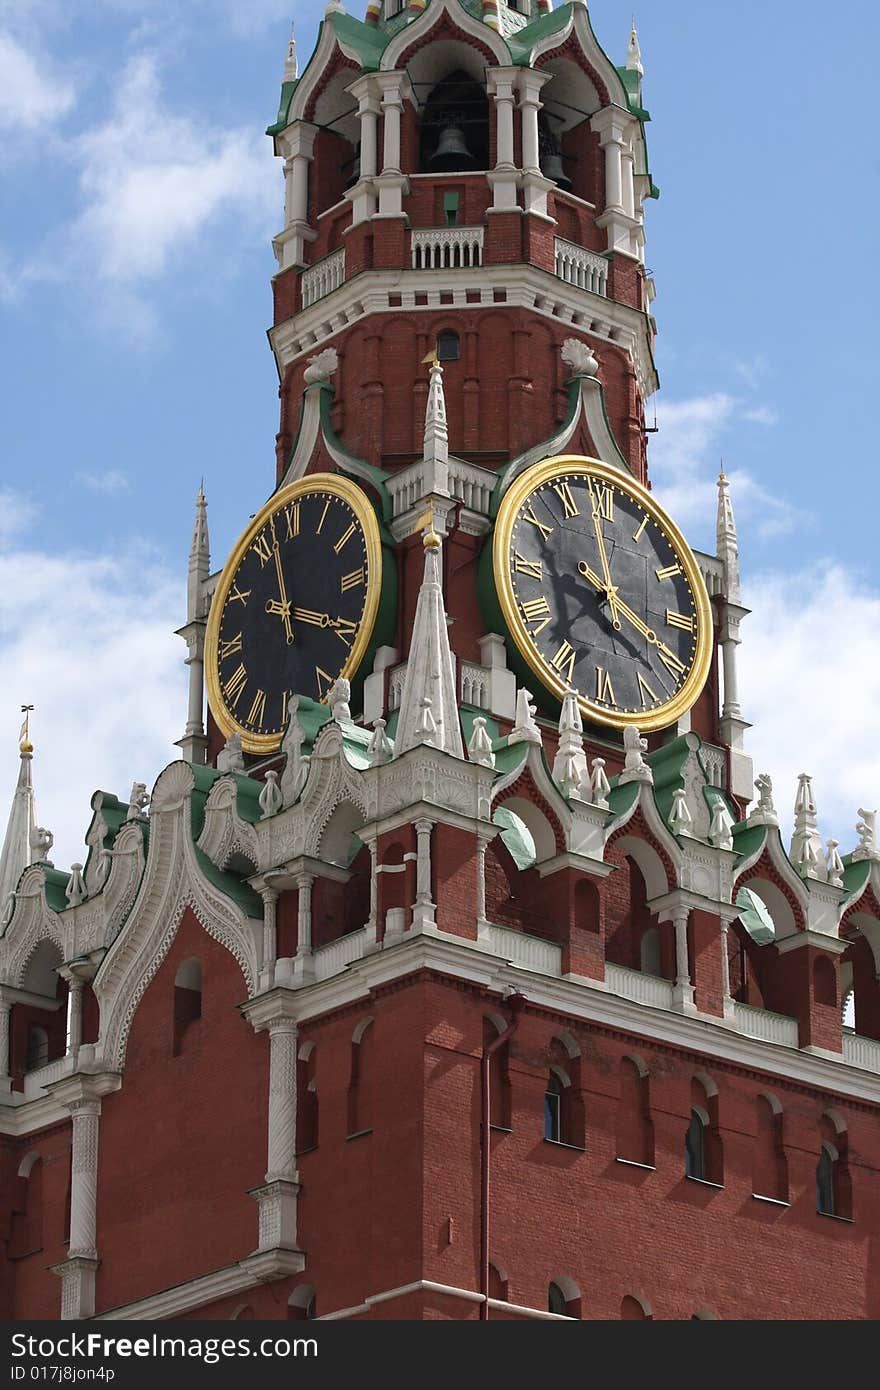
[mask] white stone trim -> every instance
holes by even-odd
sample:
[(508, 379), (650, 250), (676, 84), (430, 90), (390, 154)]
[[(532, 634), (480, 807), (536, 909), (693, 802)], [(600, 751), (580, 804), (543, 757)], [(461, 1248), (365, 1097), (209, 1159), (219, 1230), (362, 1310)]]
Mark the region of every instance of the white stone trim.
[[(335, 1311), (315, 1320), (341, 1320), (369, 1313), (374, 1306), (394, 1301), (418, 1292), (431, 1293), (474, 1304), (482, 1304), (485, 1300), (483, 1295), (477, 1292), (446, 1285), (427, 1280), (419, 1280), (409, 1284), (368, 1296), (363, 1304)], [(545, 1311), (490, 1298), (488, 1304), (490, 1309), (514, 1314), (523, 1318), (550, 1321), (571, 1321), (578, 1320)]]
[[(552, 273), (530, 265), (517, 265), (515, 280), (508, 265), (488, 265), (475, 270), (434, 270), (426, 280), (425, 272), (408, 270), (368, 270), (345, 282), (340, 289), (308, 309), (281, 322), (268, 332), (281, 379), (290, 365), (305, 354), (316, 352), (338, 332), (367, 316), (377, 314), (419, 314), (492, 307), (528, 310), (548, 319), (569, 325), (600, 341), (624, 349), (634, 363), (641, 395), (646, 400), (658, 390), (659, 382), (652, 356), (647, 318), (642, 311), (565, 283)], [(495, 290), (506, 290), (505, 304), (495, 305)], [(467, 292), (480, 294), (480, 304), (468, 303)], [(416, 304), (416, 294), (427, 295), (427, 305)], [(452, 305), (441, 304), (441, 295), (453, 295)], [(389, 303), (391, 296), (402, 299), (400, 305)]]
[(261, 1254), (258, 1261), (249, 1257), (235, 1264), (162, 1291), (137, 1301), (97, 1314), (96, 1320), (138, 1320), (147, 1321), (166, 1320), (275, 1279), (303, 1272), (306, 1258), (299, 1252), (280, 1249)]

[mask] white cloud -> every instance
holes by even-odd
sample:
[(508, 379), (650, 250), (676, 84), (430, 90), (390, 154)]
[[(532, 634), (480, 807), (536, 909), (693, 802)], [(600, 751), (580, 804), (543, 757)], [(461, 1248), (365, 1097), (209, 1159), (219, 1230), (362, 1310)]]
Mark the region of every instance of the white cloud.
[[(724, 432), (739, 419), (766, 426), (775, 422), (775, 415), (771, 408), (744, 408), (736, 397), (724, 391), (678, 401), (661, 401), (658, 406), (659, 433), (651, 444), (650, 465), (653, 484), (661, 504), (686, 528), (706, 537), (712, 534), (717, 504), (716, 483), (722, 460)], [(783, 499), (778, 498), (746, 471), (724, 464), (731, 481), (733, 500), (738, 522), (750, 526), (762, 540), (789, 532), (805, 522), (807, 518)]]
[(102, 472), (77, 472), (77, 480), (84, 486), (90, 490), (101, 494), (112, 495), (129, 489), (130, 481), (127, 475), (118, 469), (108, 469)]
[(182, 734), (187, 714), (183, 643), (172, 633), (181, 621), (185, 599), (183, 585), (143, 556), (127, 554), (98, 557), (18, 549), (0, 556), (0, 687), (5, 693), (0, 715), (0, 835), (17, 773), (17, 740), (22, 702), (36, 705), (30, 726), (36, 750), (34, 769), (38, 820), (55, 834), (54, 862), (60, 869), (83, 858), (83, 838), (91, 817), (90, 797), (98, 787), (125, 798), (134, 780), (150, 782), (178, 754), (172, 742)]
[(0, 487), (0, 544), (6, 544), (28, 527), (36, 516), (37, 508), (28, 496), (16, 492), (10, 487)]
[(856, 847), (856, 810), (880, 808), (880, 744), (873, 734), (873, 713), (880, 705), (880, 663), (878, 645), (880, 630), (880, 594), (841, 565), (825, 561), (796, 574), (769, 573), (749, 580), (744, 598), (755, 609), (743, 626), (740, 684), (744, 713), (754, 726), (747, 736), (747, 748), (755, 760), (756, 771), (767, 771), (774, 780), (777, 808), (790, 829), (799, 773), (812, 773), (823, 834), (839, 839), (844, 853)]
[[(45, 55), (30, 51), (9, 33), (0, 32), (0, 129), (6, 132), (33, 131), (43, 126), (49, 127), (72, 108), (76, 100), (75, 86), (68, 78), (62, 78)], [(4, 150), (7, 157), (13, 149), (8, 144)]]
[(132, 286), (162, 276), (181, 253), (192, 250), (211, 225), (225, 217), (231, 247), (269, 231), (280, 204), (280, 191), (268, 141), (253, 129), (221, 130), (209, 119), (173, 113), (164, 102), (156, 59), (142, 54), (129, 61), (117, 86), (114, 108), (105, 122), (88, 130), (74, 141), (73, 153), (81, 168), (80, 183), (84, 206), (70, 233), (74, 260), (88, 262), (103, 280)]
[(743, 418), (752, 423), (773, 427), (779, 422), (779, 414), (774, 408), (767, 406), (760, 406), (747, 409), (743, 412)]

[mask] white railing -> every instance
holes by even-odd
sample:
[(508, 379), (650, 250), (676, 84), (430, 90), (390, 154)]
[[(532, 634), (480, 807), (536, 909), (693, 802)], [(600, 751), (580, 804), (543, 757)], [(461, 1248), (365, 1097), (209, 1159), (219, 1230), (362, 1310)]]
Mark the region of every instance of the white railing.
[(482, 266), (484, 231), (483, 227), (453, 227), (412, 232), (412, 269), (417, 270), (471, 268)]
[(368, 932), (368, 928), (363, 928), (315, 950), (314, 954), (315, 976), (318, 981), (325, 980), (342, 972), (346, 967), (364, 956)]
[(751, 1037), (779, 1045), (797, 1048), (799, 1044), (799, 1033), (797, 1020), (762, 1009), (735, 1002), (734, 1007), (735, 1022), (739, 1031)]
[(31, 1099), (37, 1097), (45, 1086), (59, 1080), (64, 1076), (72, 1073), (74, 1069), (74, 1058), (68, 1055), (54, 1060), (35, 1070), (25, 1073), (23, 1081), (23, 1093), (26, 1099)]
[(389, 679), (389, 711), (399, 709), (402, 701), (402, 697), (408, 666), (407, 662), (393, 669)]
[(695, 557), (698, 567), (705, 582), (710, 597), (723, 595), (725, 590), (725, 578), (723, 562), (715, 556), (711, 556), (696, 550)]
[(555, 241), (555, 265), (556, 275), (566, 283), (602, 296), (607, 297), (608, 287), (608, 263), (605, 258), (558, 237)]
[(535, 972), (557, 977), (561, 975), (562, 955), (561, 947), (549, 942), (510, 929), (492, 925), (489, 929), (489, 939), (493, 952), (511, 963)]
[(843, 1057), (844, 1061), (854, 1066), (880, 1074), (880, 1042), (851, 1033), (845, 1031), (843, 1037)]
[(301, 278), (301, 290), (302, 308), (306, 309), (341, 286), (345, 279), (345, 250), (340, 249), (304, 271)]
[(700, 751), (706, 770), (710, 785), (721, 790), (727, 790), (727, 755), (725, 750), (713, 745), (704, 743)]
[[(450, 495), (470, 510), (488, 516), (493, 492), (498, 482), (498, 474), (452, 457), (448, 465), (448, 486)], [(393, 517), (399, 517), (424, 502), (434, 488), (426, 472), (423, 459), (388, 479), (387, 487), (392, 499)]]
[(610, 991), (634, 1002), (669, 1010), (673, 1005), (673, 986), (671, 982), (624, 967), (606, 962), (605, 978), (607, 987)]

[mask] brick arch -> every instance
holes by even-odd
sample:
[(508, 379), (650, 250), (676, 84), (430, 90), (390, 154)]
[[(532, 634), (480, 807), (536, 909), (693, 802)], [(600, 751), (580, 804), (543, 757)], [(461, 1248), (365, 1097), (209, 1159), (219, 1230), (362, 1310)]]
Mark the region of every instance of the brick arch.
[(303, 119), (309, 122), (313, 121), (317, 104), (321, 96), (336, 76), (346, 71), (351, 71), (355, 77), (360, 70), (355, 62), (344, 55), (338, 45), (311, 95), (306, 106)]
[(659, 857), (670, 887), (676, 884), (676, 870), (668, 853), (648, 824), (640, 805), (632, 817), (609, 837), (605, 848), (614, 847), (621, 840), (627, 838), (640, 838), (647, 842)]
[(551, 62), (559, 58), (567, 58), (579, 67), (594, 85), (600, 100), (600, 109), (613, 104), (607, 85), (586, 58), (576, 34), (573, 29), (564, 42), (553, 49), (541, 54), (536, 64), (536, 69), (541, 70)]
[(773, 862), (765, 846), (760, 857), (741, 877), (736, 879), (735, 886), (736, 891), (758, 880), (766, 881), (779, 891), (785, 899), (794, 917), (796, 929), (800, 931), (805, 929), (804, 912), (791, 886), (787, 883)]
[(526, 767), (513, 785), (505, 789), (502, 800), (498, 801), (492, 809), (498, 809), (511, 800), (516, 799), (527, 802), (534, 806), (548, 821), (554, 837), (557, 853), (562, 854), (565, 850), (565, 833), (557, 816), (536, 784), (530, 769)]
[(408, 66), (416, 54), (426, 47), (445, 40), (462, 43), (481, 54), (489, 67), (498, 66), (498, 58), (489, 46), (455, 24), (448, 14), (440, 22), (414, 41), (400, 53), (396, 66), (397, 70), (402, 70)]

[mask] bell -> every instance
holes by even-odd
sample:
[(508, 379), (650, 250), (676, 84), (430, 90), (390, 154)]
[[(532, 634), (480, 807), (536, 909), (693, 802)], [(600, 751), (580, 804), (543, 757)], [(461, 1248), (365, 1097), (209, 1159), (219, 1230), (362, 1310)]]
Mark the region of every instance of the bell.
[(571, 181), (567, 176), (564, 169), (561, 153), (557, 152), (548, 152), (543, 155), (541, 162), (541, 172), (560, 187), (567, 190), (572, 186)]
[(467, 146), (462, 128), (455, 124), (447, 124), (441, 131), (436, 150), (429, 162), (438, 172), (455, 171), (472, 166), (475, 161)]

